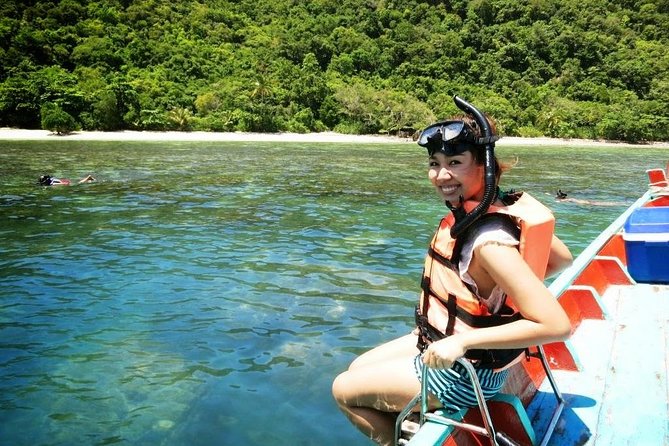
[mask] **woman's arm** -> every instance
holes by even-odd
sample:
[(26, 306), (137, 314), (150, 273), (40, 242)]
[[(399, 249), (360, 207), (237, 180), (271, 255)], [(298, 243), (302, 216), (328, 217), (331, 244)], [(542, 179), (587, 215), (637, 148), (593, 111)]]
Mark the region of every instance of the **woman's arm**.
[(573, 261), (572, 255), (569, 249), (557, 236), (553, 235), (549, 257), (546, 274), (547, 278), (562, 271), (571, 265)]
[[(571, 332), (570, 322), (566, 314), (556, 299), (548, 290), (541, 280), (537, 278), (515, 247), (498, 244), (485, 244), (476, 248), (473, 261), (478, 262), (481, 267), (478, 275), (486, 274), (509, 295), (513, 297), (513, 302), (524, 319), (508, 324), (494, 327), (468, 330), (432, 343), (426, 351), (423, 360), (428, 366), (438, 368), (449, 368), (455, 360), (462, 356), (470, 349), (493, 349), (522, 348), (566, 339)], [(481, 278), (473, 277), (477, 283)]]

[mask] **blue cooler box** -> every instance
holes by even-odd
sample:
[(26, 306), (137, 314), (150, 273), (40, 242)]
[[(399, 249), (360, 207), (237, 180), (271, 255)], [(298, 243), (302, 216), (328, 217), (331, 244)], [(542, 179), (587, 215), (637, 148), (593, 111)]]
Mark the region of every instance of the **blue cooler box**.
[(645, 207), (634, 210), (630, 215), (625, 223), (623, 237), (625, 244), (628, 272), (637, 282), (660, 283), (669, 283), (669, 207)]

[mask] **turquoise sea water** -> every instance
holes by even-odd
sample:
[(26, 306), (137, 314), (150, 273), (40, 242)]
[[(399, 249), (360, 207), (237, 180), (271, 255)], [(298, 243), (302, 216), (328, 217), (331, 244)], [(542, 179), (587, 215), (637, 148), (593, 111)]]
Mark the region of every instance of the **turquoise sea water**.
[[(379, 145), (272, 143), (111, 143), (61, 141), (0, 143), (0, 445), (265, 445), (321, 445), (368, 444), (338, 412), (330, 396), (330, 381), (360, 352), (409, 330), (426, 243), (444, 209), (426, 180), (424, 153), (413, 144)], [(660, 149), (598, 148), (501, 148), (497, 152), (503, 159), (519, 158), (516, 167), (504, 177), (504, 187), (527, 190), (556, 210), (558, 233), (577, 253), (646, 189), (645, 169), (665, 166), (669, 152)], [(44, 173), (77, 179), (92, 172), (98, 183), (49, 188), (35, 186), (36, 177)], [(599, 207), (555, 202), (552, 196), (559, 187), (575, 198), (601, 202)]]

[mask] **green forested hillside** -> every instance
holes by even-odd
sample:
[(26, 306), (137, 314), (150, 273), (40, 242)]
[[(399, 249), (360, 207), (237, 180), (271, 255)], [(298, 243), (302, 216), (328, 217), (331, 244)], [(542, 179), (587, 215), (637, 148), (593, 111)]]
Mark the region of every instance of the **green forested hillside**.
[(669, 140), (669, 0), (447, 0), (443, 1), (391, 0), (238, 0), (97, 0), (4, 0), (0, 5), (0, 126), (34, 128), (60, 126), (105, 130), (123, 129), (245, 131), (318, 131), (330, 129), (346, 133), (395, 133), (402, 129), (416, 129), (456, 111), (450, 97), (457, 93), (496, 117), (501, 131), (507, 135), (621, 139), (626, 141)]

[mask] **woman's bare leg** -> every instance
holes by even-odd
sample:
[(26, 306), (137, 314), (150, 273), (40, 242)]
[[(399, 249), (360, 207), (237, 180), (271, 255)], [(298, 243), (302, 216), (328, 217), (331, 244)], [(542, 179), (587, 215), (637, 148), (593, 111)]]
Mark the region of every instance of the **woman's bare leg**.
[[(339, 407), (355, 426), (367, 436), (381, 445), (392, 445), (394, 441), (394, 431), (396, 418), (398, 414), (420, 390), (420, 383), (416, 375), (413, 362), (416, 354), (400, 356), (396, 350), (394, 358), (383, 361), (378, 360), (367, 365), (359, 365), (343, 373), (336, 378), (333, 384), (333, 394)], [(431, 398), (429, 403), (430, 407), (440, 407), (437, 401)]]
[(416, 346), (417, 342), (417, 335), (413, 333), (395, 339), (380, 345), (364, 353), (358, 357), (350, 364), (349, 369), (350, 370), (384, 361), (401, 357), (414, 357), (420, 352)]
[(412, 357), (405, 356), (398, 359), (377, 362), (370, 365), (356, 367), (343, 373), (336, 378), (333, 384), (333, 394), (337, 403), (342, 411), (361, 432), (376, 442), (381, 445), (392, 445), (394, 440), (394, 425), (397, 414), (416, 394), (420, 389), (419, 383), (413, 370)]

